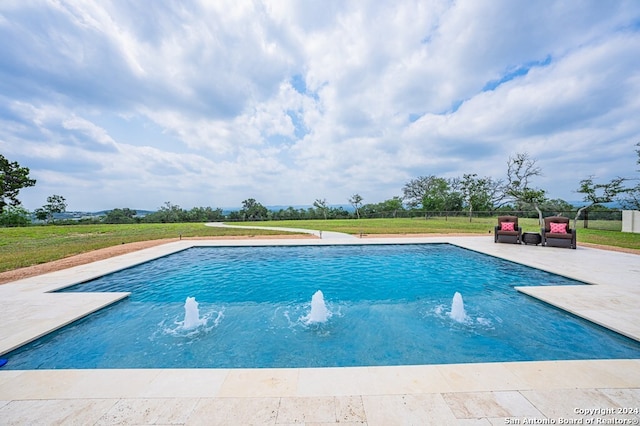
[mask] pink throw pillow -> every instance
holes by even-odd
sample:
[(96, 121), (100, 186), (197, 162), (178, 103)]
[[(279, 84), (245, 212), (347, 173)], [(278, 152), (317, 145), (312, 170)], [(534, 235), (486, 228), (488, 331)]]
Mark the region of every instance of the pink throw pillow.
[(512, 231), (516, 230), (514, 228), (515, 224), (512, 222), (502, 222), (501, 225), (501, 230), (504, 231)]
[(566, 234), (567, 232), (567, 227), (565, 223), (561, 223), (551, 222), (550, 225), (550, 233), (555, 233)]

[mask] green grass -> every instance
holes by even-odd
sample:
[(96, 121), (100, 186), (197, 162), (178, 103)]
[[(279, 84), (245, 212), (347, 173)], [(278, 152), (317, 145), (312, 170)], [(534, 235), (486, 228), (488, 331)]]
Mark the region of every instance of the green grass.
[[(219, 228), (209, 227), (196, 223), (175, 224), (85, 225), (51, 226), (35, 226), (20, 228), (0, 228), (0, 272), (51, 261), (101, 248), (132, 242), (169, 238), (190, 237), (254, 235), (270, 235), (283, 233), (275, 231)], [(472, 222), (463, 217), (450, 217), (448, 218), (409, 218), (387, 219), (275, 221), (267, 222), (247, 222), (240, 225), (287, 227), (370, 235), (378, 234), (463, 233), (490, 234), (497, 222), (496, 218), (474, 218)], [(609, 227), (620, 230), (620, 222), (590, 221), (590, 229), (581, 229), (582, 222), (578, 222), (578, 243), (583, 242), (635, 249), (640, 249), (640, 234), (624, 233), (614, 230), (593, 229)], [(539, 232), (537, 219), (520, 219), (519, 223), (525, 232)]]
[(301, 220), (247, 222), (242, 225), (288, 227), (340, 232), (352, 234), (400, 234), (423, 233), (453, 233), (457, 232), (472, 233), (486, 233), (491, 230), (496, 222), (496, 218), (486, 218), (474, 219), (470, 224), (467, 218), (431, 218), (427, 219), (421, 218), (399, 218), (395, 219), (347, 219), (325, 220)]
[(578, 243), (582, 242), (605, 245), (610, 246), (640, 250), (640, 234), (616, 231), (589, 229), (578, 229), (577, 239)]
[[(471, 223), (467, 217), (456, 217), (442, 218), (426, 218), (370, 219), (318, 220), (251, 222), (243, 223), (243, 225), (292, 227), (299, 228), (343, 232), (353, 234), (405, 234), (428, 233), (468, 233), (487, 234), (492, 233), (497, 220), (496, 218), (473, 218)], [(591, 220), (589, 223), (590, 229), (583, 229), (583, 221), (577, 221), (577, 241), (633, 249), (640, 249), (640, 234), (626, 233), (620, 232), (622, 222), (616, 221), (601, 221)], [(524, 232), (539, 232), (538, 218), (520, 218), (519, 223)]]
[(111, 225), (107, 224), (93, 225), (37, 226), (14, 228), (0, 228), (0, 272), (47, 262), (98, 249), (126, 243), (160, 239), (186, 237), (264, 235), (283, 234), (279, 231), (235, 229), (208, 227), (200, 223), (184, 223), (172, 224), (143, 224)]

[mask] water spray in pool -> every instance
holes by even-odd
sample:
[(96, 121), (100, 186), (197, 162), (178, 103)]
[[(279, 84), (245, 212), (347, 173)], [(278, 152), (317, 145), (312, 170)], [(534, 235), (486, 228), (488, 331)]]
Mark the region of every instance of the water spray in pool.
[(308, 325), (313, 324), (324, 323), (332, 316), (331, 312), (327, 309), (322, 291), (318, 290), (312, 297), (311, 304), (311, 309), (308, 315), (302, 318), (303, 322)]
[(464, 308), (464, 304), (462, 296), (459, 292), (455, 292), (452, 302), (451, 309), (449, 316), (454, 320), (460, 323), (463, 323), (468, 319)]
[(206, 318), (200, 318), (198, 303), (194, 297), (187, 297), (184, 307), (185, 311), (185, 315), (182, 327), (185, 330), (191, 330), (196, 328), (206, 323)]

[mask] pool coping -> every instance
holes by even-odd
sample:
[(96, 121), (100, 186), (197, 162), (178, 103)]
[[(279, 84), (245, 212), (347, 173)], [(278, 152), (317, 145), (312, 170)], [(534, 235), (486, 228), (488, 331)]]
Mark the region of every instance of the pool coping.
[[(500, 392), (515, 392), (522, 397), (527, 392), (550, 392), (556, 389), (583, 389), (590, 392), (596, 389), (618, 389), (640, 398), (640, 360), (592, 360), (433, 365), (416, 366), (285, 369), (48, 370), (38, 371), (0, 370), (0, 415), (4, 402), (35, 400), (85, 400), (89, 398), (123, 399), (174, 398), (281, 398), (288, 398), (333, 397), (335, 404), (339, 397), (358, 396), (362, 402), (364, 397), (461, 393), (467, 394), (488, 392), (493, 399)], [(24, 339), (40, 336), (44, 328), (62, 326), (71, 317), (78, 315), (78, 306), (91, 305), (91, 309), (109, 301), (93, 299), (95, 293), (47, 293), (54, 290), (189, 248), (199, 246), (242, 246), (447, 243), (569, 277), (592, 285), (518, 288), (523, 292), (640, 341), (640, 327), (637, 323), (640, 292), (640, 256), (578, 246), (577, 250), (536, 246), (494, 244), (492, 236), (444, 237), (419, 237), (313, 240), (182, 240), (88, 264), (0, 285), (0, 309), (10, 314), (0, 331), (0, 353), (7, 353), (12, 334)], [(72, 295), (65, 302), (59, 296)], [(24, 332), (32, 324), (34, 332)]]

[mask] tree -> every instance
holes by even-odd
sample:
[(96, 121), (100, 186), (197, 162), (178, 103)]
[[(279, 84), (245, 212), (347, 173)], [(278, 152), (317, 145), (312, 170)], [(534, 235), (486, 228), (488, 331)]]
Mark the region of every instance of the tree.
[(22, 226), (26, 226), (30, 223), (29, 212), (20, 206), (8, 206), (4, 211), (0, 213), (0, 226), (7, 227)]
[(584, 194), (583, 201), (590, 203), (578, 209), (573, 221), (573, 227), (575, 230), (577, 220), (581, 213), (593, 206), (611, 202), (620, 194), (629, 191), (622, 186), (625, 179), (620, 177), (613, 179), (609, 183), (599, 184), (593, 182), (593, 175), (588, 178), (580, 181), (580, 187), (576, 192)]
[(492, 179), (488, 177), (478, 178), (476, 174), (464, 174), (462, 180), (460, 180), (460, 191), (469, 213), (469, 221), (471, 222), (474, 208), (477, 210), (488, 210), (493, 207), (491, 193), (492, 195)]
[(295, 220), (311, 218), (316, 218), (316, 212), (313, 208), (309, 208), (306, 212), (303, 208), (297, 209), (291, 206), (290, 206), (285, 209), (281, 209), (277, 211), (272, 211), (271, 214), (272, 219), (277, 220)]
[(427, 193), (430, 192), (431, 188), (435, 185), (436, 177), (432, 175), (428, 176), (421, 176), (406, 183), (403, 188), (403, 198), (407, 203), (410, 208), (416, 208), (421, 207), (426, 210), (425, 205), (424, 205)]
[(44, 206), (49, 212), (54, 213), (65, 213), (67, 206), (66, 200), (63, 196), (59, 195), (53, 195), (47, 198), (47, 205)]
[(527, 205), (532, 205), (538, 213), (540, 226), (543, 226), (542, 212), (539, 207), (540, 204), (546, 201), (546, 191), (541, 189), (533, 188), (530, 185), (530, 181), (533, 177), (541, 175), (541, 169), (536, 166), (536, 160), (530, 158), (527, 153), (519, 153), (514, 157), (509, 157), (507, 175), (508, 180), (504, 192), (505, 196), (511, 199), (516, 203), (516, 207), (521, 210), (527, 207)]
[(327, 217), (328, 208), (326, 199), (316, 199), (313, 204), (314, 207), (321, 211), (322, 215), (326, 221)]
[(448, 204), (451, 194), (451, 182), (443, 178), (436, 178), (431, 180), (430, 184), (426, 189), (422, 203), (423, 207), (426, 211), (441, 211), (448, 210)]
[[(621, 201), (623, 207), (629, 209), (636, 210), (640, 210), (640, 181), (636, 186), (629, 188), (625, 191), (626, 195)], [(636, 145), (639, 149), (635, 149), (638, 156), (637, 162), (640, 166), (640, 143), (639, 141)], [(636, 170), (640, 172), (640, 169)], [(640, 180), (636, 178), (635, 180)]]
[(242, 219), (242, 217), (240, 211), (232, 211), (227, 215), (227, 219), (233, 221), (241, 221)]
[(37, 220), (44, 221), (48, 220), (49, 214), (44, 208), (38, 208), (34, 210), (34, 214)]
[(243, 220), (262, 220), (267, 219), (268, 215), (268, 209), (254, 199), (250, 198), (245, 200), (242, 202), (243, 208), (240, 210)]
[(636, 210), (640, 210), (640, 183), (634, 187), (627, 189), (625, 198), (621, 200), (621, 205), (622, 203), (623, 208), (627, 209)]
[(385, 200), (381, 205), (381, 210), (385, 213), (390, 213), (395, 219), (398, 211), (403, 210), (403, 203), (401, 197), (395, 196), (391, 199)]
[(560, 199), (551, 199), (546, 201), (540, 205), (541, 210), (554, 212), (554, 215), (559, 216), (564, 212), (574, 211), (574, 206), (564, 200)]
[(421, 206), (425, 213), (425, 218), (429, 211), (456, 211), (461, 209), (461, 196), (456, 190), (457, 184), (457, 180), (453, 179), (449, 180), (431, 175), (432, 176), (421, 176), (408, 182), (403, 188), (403, 199), (407, 201), (407, 205), (411, 208), (415, 208)]
[(106, 213), (106, 215), (103, 220), (105, 223), (112, 224), (121, 224), (134, 223), (135, 221), (134, 217), (137, 213), (136, 211), (128, 208), (116, 208)]
[(186, 213), (179, 205), (175, 205), (168, 201), (166, 201), (163, 206), (159, 207), (158, 211), (149, 214), (144, 217), (144, 222), (153, 223), (175, 223), (184, 221), (185, 213)]
[(202, 222), (219, 221), (224, 218), (223, 212), (221, 208), (214, 209), (210, 207), (195, 207), (190, 210), (184, 214), (185, 220), (189, 222)]
[(53, 195), (48, 197), (47, 198), (47, 204), (42, 207), (35, 210), (35, 215), (37, 219), (41, 220), (45, 220), (52, 223), (54, 222), (54, 213), (65, 213), (67, 205), (66, 201), (64, 197), (59, 195)]
[(340, 218), (348, 218), (349, 216), (349, 212), (342, 207), (341, 206), (339, 207), (329, 207), (328, 212), (328, 217), (331, 218), (335, 219)]
[(503, 206), (506, 202), (505, 200), (506, 196), (504, 192), (505, 185), (503, 180), (499, 179), (494, 179), (490, 177), (486, 177), (487, 182), (486, 182), (488, 194), (488, 201), (489, 203), (488, 210), (492, 210), (497, 207)]
[(396, 196), (391, 199), (386, 200), (380, 203), (372, 204), (364, 204), (360, 209), (362, 215), (366, 217), (397, 217), (398, 211), (403, 210), (403, 206), (402, 199)]
[(29, 168), (20, 166), (17, 162), (9, 162), (4, 156), (0, 154), (0, 213), (2, 213), (7, 205), (14, 206), (20, 205), (20, 202), (17, 198), (19, 191), (23, 188), (33, 186), (36, 184), (36, 180), (28, 178), (29, 172)]
[(359, 209), (362, 204), (363, 199), (360, 195), (356, 193), (348, 200), (350, 204), (354, 207), (357, 218), (360, 219), (360, 213)]

